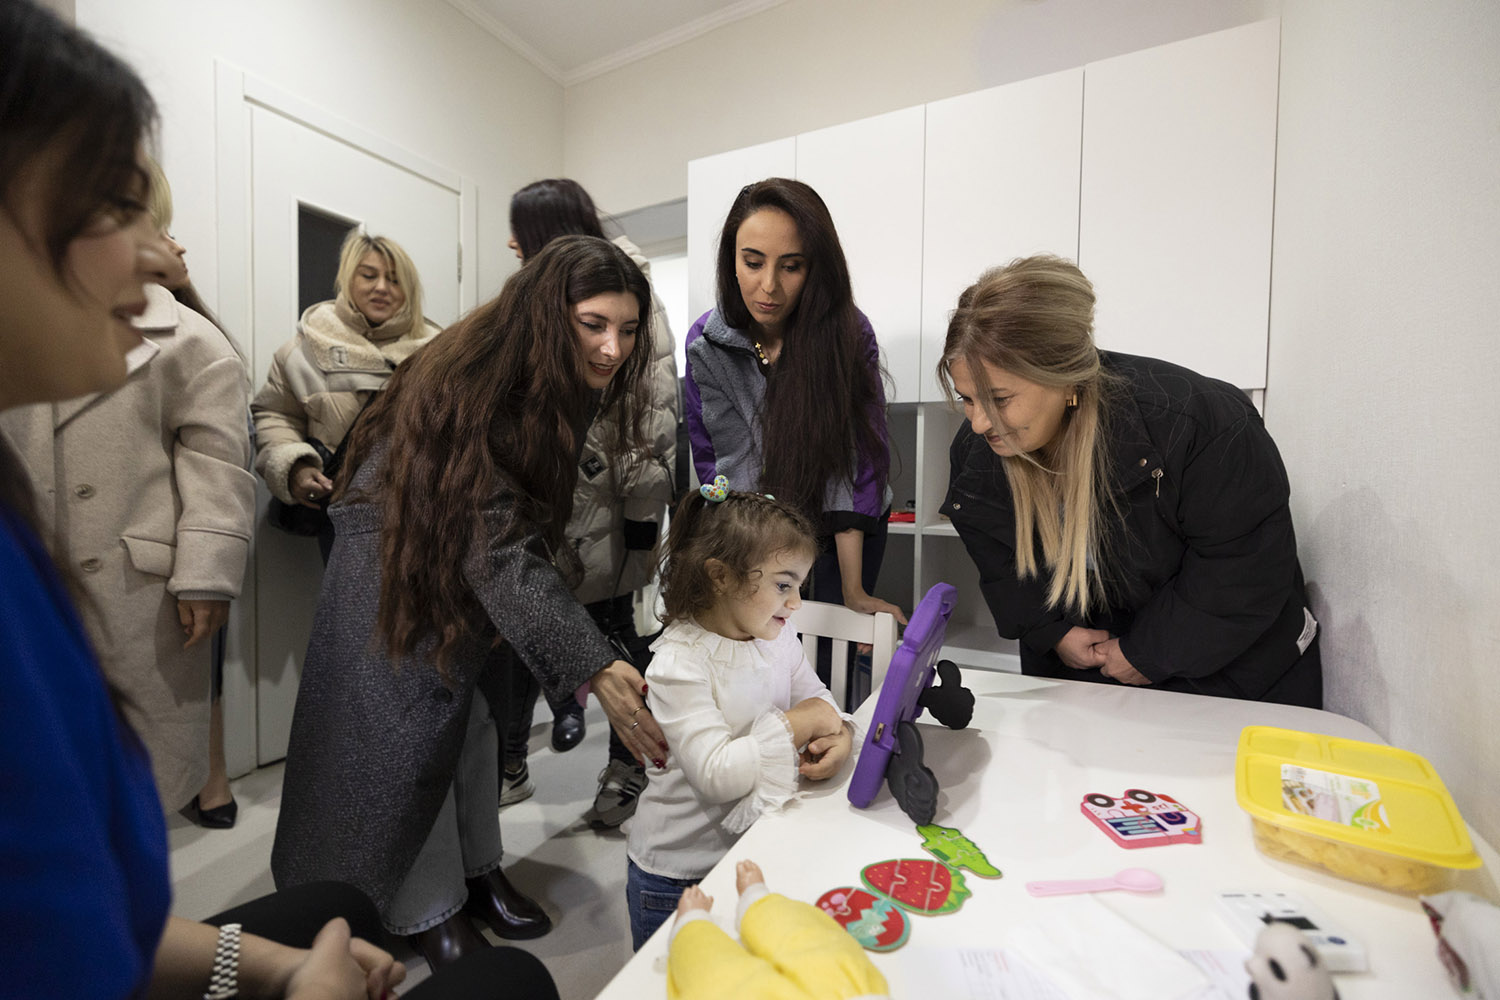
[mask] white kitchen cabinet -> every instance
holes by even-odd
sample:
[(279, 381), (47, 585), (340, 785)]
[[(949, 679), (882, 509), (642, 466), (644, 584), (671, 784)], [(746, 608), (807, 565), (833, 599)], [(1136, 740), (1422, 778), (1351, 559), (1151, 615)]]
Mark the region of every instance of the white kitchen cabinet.
[(1164, 358), (1247, 389), (1265, 387), (1275, 166), (1280, 23), (1272, 19), (1090, 64), (1085, 69), (1079, 264), (1097, 288), (1096, 337), (1101, 347)]
[[(964, 666), (1019, 671), (1017, 643), (999, 638), (978, 587), (978, 575), (953, 527), (937, 515), (948, 485), (948, 447), (963, 418), (944, 401), (934, 373), (958, 294), (989, 268), (1042, 250), (1077, 260), (1097, 290), (1096, 336), (1101, 347), (1165, 358), (1257, 392), (1265, 388), (1280, 22), (1271, 20), (727, 154), (689, 164), (689, 243), (696, 315), (712, 303), (713, 244), (730, 200), (743, 183), (775, 174), (798, 176), (816, 188), (830, 206), (849, 260), (856, 301), (870, 316), (896, 385), (889, 417), (894, 508), (914, 510), (914, 524), (892, 524), (877, 594), (908, 609), (936, 582), (950, 582), (960, 591), (944, 653)], [(707, 241), (700, 234), (697, 212), (711, 216)], [(700, 188), (712, 201), (695, 206)]]
[(935, 372), (943, 347), (949, 319), (961, 292), (987, 269), (1021, 256), (1047, 251), (1076, 261), (1078, 252), (1080, 148), (1083, 110), (1083, 72), (1080, 68), (930, 103), (927, 107), (922, 286), (922, 364), (919, 399), (924, 402), (944, 399)]
[(855, 302), (868, 317), (878, 337), (884, 361), (891, 377), (890, 402), (916, 402), (919, 397), (919, 373), (923, 366), (920, 341), (922, 281), (924, 108), (920, 106), (798, 135), (796, 142), (796, 177), (816, 189), (830, 210), (849, 266)]
[(796, 141), (794, 137), (787, 138), (690, 161), (688, 165), (688, 196), (689, 314), (691, 323), (716, 305), (715, 256), (720, 233), (726, 216), (739, 191), (747, 184), (774, 176), (793, 177), (796, 169)]

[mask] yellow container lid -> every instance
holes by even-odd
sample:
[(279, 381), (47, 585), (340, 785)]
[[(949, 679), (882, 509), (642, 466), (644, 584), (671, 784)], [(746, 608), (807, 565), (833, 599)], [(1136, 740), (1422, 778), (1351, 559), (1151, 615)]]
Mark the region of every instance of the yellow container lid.
[(1236, 793), (1239, 804), (1249, 815), (1289, 830), (1448, 868), (1469, 869), (1482, 865), (1454, 801), (1428, 760), (1414, 753), (1389, 746), (1267, 726), (1248, 726), (1241, 732), (1236, 761)]

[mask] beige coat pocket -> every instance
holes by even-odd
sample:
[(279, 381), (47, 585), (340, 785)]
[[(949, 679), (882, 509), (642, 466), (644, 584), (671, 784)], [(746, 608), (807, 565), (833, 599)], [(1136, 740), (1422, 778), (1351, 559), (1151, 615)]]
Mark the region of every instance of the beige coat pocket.
[(126, 547), (132, 564), (138, 571), (167, 578), (171, 578), (175, 557), (175, 546), (161, 541), (128, 536), (122, 536), (122, 540)]

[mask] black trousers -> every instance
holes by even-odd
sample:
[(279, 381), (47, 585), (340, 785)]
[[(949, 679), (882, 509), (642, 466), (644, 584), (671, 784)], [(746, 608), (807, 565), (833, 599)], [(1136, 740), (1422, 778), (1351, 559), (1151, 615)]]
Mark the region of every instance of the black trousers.
[[(227, 910), (203, 921), (213, 926), (239, 922), (245, 932), (296, 948), (309, 948), (320, 929), (331, 919), (342, 916), (349, 923), (352, 935), (391, 950), (375, 905), (358, 889), (341, 882), (316, 882), (291, 887)], [(543, 963), (530, 953), (511, 947), (496, 947), (474, 954), (440, 970), (402, 996), (414, 1000), (440, 1000), (445, 997), (460, 1000), (559, 1000), (556, 988)]]
[[(810, 600), (839, 605), (844, 604), (842, 579), (835, 542), (830, 537), (825, 550), (815, 559), (809, 590)], [(866, 593), (874, 593), (888, 537), (889, 508), (882, 517), (877, 530), (865, 533), (863, 541), (861, 575), (863, 587)], [(831, 679), (831, 640), (820, 639), (815, 667), (820, 680), (827, 686)], [(852, 693), (854, 689), (852, 671), (854, 652), (851, 646), (847, 676), (850, 680), (847, 690)], [(845, 705), (845, 709), (850, 710), (853, 706)]]
[[(513, 657), (511, 661), (508, 708), (504, 711), (501, 739), (502, 772), (507, 763), (515, 767), (526, 758), (535, 705), (540, 693), (540, 686), (531, 672), (519, 658)], [(600, 630), (624, 647), (621, 655), (644, 673), (652, 657), (649, 644), (652, 637), (640, 638), (634, 624), (634, 594), (625, 594), (584, 605)], [(633, 762), (633, 758), (611, 726), (609, 745), (609, 758)]]

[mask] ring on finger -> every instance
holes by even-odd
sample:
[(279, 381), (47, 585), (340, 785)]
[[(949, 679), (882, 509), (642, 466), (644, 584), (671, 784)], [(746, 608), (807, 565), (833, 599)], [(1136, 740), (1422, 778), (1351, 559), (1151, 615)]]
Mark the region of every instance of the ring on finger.
[(632, 718), (642, 710), (645, 710), (647, 706), (643, 704), (633, 711)]
[(631, 731), (638, 727), (640, 723), (637, 721), (631, 724), (630, 729)]

